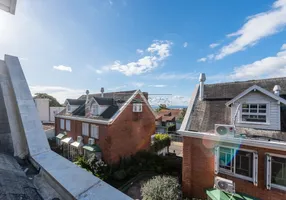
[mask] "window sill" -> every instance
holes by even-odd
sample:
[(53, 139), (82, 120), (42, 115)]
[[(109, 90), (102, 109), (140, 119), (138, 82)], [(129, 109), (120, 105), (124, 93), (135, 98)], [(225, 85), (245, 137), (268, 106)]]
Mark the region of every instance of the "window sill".
[(251, 181), (249, 182), (253, 183), (253, 178), (248, 177), (241, 175), (231, 173), (221, 169), (219, 169), (219, 173), (231, 176), (237, 178), (242, 179), (247, 181)]
[[(286, 191), (286, 187), (284, 186), (279, 185), (275, 184), (272, 183), (271, 186), (271, 188), (278, 189), (279, 190)], [(271, 189), (270, 188), (270, 190), (271, 190)]]
[(240, 124), (248, 124), (261, 125), (270, 125), (270, 123), (266, 122), (267, 123), (257, 122), (251, 122), (241, 121), (237, 123)]

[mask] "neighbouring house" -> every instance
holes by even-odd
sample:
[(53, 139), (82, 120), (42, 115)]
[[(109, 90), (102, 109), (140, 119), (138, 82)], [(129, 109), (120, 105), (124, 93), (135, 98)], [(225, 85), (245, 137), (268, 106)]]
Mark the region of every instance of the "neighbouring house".
[(57, 115), (55, 125), (57, 144), (62, 146), (64, 156), (72, 160), (79, 155), (83, 155), (86, 157), (94, 153), (108, 163), (114, 163), (119, 161), (121, 157), (129, 156), (140, 150), (145, 150), (149, 149), (151, 142), (151, 136), (155, 131), (155, 114), (148, 102), (148, 93), (143, 93), (139, 90), (116, 92), (104, 93), (102, 87), (102, 92), (97, 94), (86, 94), (77, 99), (68, 99), (65, 101), (66, 109)]
[(179, 124), (179, 118), (182, 111), (183, 110), (177, 109), (163, 109), (158, 112), (157, 111), (156, 126), (156, 133), (175, 133), (177, 129), (177, 124)]
[(188, 197), (195, 198), (216, 200), (221, 199), (263, 199), (271, 200), (286, 199), (286, 103), (286, 78), (277, 78), (236, 82), (212, 84), (204, 84), (206, 78), (204, 74), (200, 75), (200, 83), (195, 89), (193, 93), (181, 128), (178, 132), (183, 135), (183, 165), (182, 186), (184, 195)]
[(64, 107), (51, 107), (50, 104), (50, 100), (46, 98), (34, 98), (34, 100), (36, 107), (37, 108), (40, 119), (42, 122), (43, 123), (54, 123), (55, 121), (55, 116), (63, 110), (66, 108)]

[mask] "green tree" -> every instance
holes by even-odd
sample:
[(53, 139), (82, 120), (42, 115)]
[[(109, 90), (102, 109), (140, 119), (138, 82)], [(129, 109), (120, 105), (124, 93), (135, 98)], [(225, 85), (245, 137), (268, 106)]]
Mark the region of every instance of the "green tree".
[(165, 109), (170, 110), (168, 109), (166, 104), (160, 104), (158, 108), (155, 110), (158, 112), (163, 109)]
[(57, 100), (57, 99), (52, 96), (45, 93), (36, 93), (34, 97), (34, 99), (40, 98), (44, 98), (49, 99), (50, 103), (50, 105), (49, 103), (50, 107), (58, 107), (62, 106)]
[(181, 194), (180, 185), (177, 178), (170, 176), (155, 176), (154, 178), (144, 183), (141, 189), (143, 200), (177, 200), (181, 198)]
[(183, 108), (181, 113), (178, 119), (179, 121), (183, 121), (185, 115), (187, 110), (187, 108)]

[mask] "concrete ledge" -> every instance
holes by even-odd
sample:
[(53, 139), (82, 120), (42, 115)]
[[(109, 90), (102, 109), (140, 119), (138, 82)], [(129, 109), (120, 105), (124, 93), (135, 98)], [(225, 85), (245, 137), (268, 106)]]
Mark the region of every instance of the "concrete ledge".
[[(59, 185), (76, 199), (82, 199), (86, 200), (90, 199), (121, 200), (127, 200), (132, 199), (119, 191), (98, 178), (94, 176), (90, 173), (79, 167), (68, 160), (59, 155), (52, 151), (47, 151), (31, 158), (33, 163), (34, 163), (40, 167), (55, 181), (55, 185)], [(62, 194), (61, 190), (56, 192), (58, 192)]]

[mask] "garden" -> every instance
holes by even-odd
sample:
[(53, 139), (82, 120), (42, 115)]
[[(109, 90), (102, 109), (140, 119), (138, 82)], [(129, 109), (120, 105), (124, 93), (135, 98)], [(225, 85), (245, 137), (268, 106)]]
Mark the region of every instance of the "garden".
[[(175, 179), (177, 184), (173, 187), (177, 187), (181, 181), (182, 160), (175, 155), (169, 153), (164, 156), (159, 155), (158, 156), (156, 152), (170, 145), (170, 137), (166, 134), (156, 134), (153, 139), (150, 151), (141, 151), (127, 158), (121, 158), (119, 163), (111, 165), (107, 165), (102, 161), (97, 159), (95, 155), (92, 155), (87, 161), (82, 157), (78, 157), (75, 163), (111, 185), (125, 193), (134, 199), (141, 199), (141, 195), (143, 195), (144, 199), (150, 199), (146, 196), (149, 190), (146, 189), (144, 185), (145, 185), (154, 179), (158, 182), (162, 177), (171, 179), (173, 184)], [(157, 199), (156, 197), (151, 199)]]

